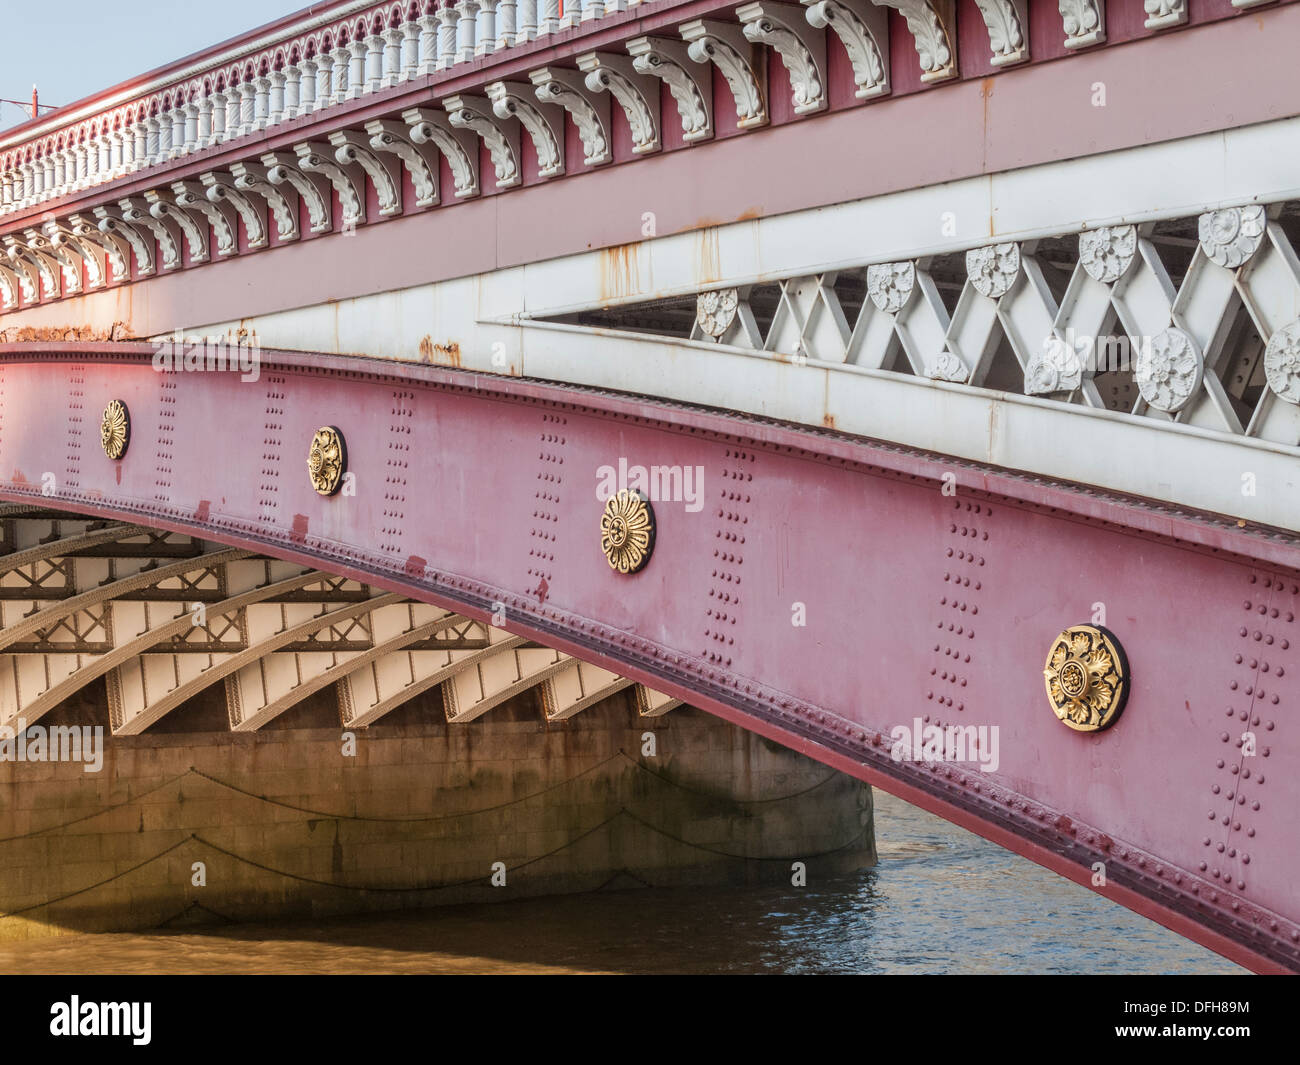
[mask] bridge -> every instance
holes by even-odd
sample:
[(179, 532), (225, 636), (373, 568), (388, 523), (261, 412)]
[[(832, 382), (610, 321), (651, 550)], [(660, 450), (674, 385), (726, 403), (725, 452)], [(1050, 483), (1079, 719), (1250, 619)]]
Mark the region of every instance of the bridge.
[(7, 503), (0, 583), (0, 716), (33, 723), (103, 677), (114, 737), (151, 730), (220, 679), (230, 730), (258, 731), (310, 694), (334, 690), (341, 724), (365, 728), (418, 692), (440, 687), (448, 723), (467, 721), (538, 685), (547, 717), (560, 721), (625, 688), (646, 716), (686, 703), (954, 821), (1258, 971), (1300, 971), (1293, 813), (1300, 798), (1300, 539), (1300, 78), (1293, 61), (1300, 5), (1250, 0), (828, 0), (386, 3), (336, 0), (227, 41), (0, 135), (0, 495)]

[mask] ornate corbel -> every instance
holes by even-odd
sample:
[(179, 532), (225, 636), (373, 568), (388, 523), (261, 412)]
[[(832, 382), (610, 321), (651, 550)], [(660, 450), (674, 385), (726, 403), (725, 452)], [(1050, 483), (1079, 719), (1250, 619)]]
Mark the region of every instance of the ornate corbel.
[(416, 205), (420, 207), (431, 207), (439, 203), (439, 157), (437, 149), (429, 142), (413, 143), (410, 127), (403, 123), (391, 120), (381, 119), (368, 122), (365, 127), (372, 149), (377, 152), (389, 153), (399, 159), (411, 178)]
[(453, 127), (471, 131), (476, 134), (488, 148), (493, 163), (497, 188), (508, 188), (520, 184), (519, 123), (514, 119), (499, 119), (493, 110), (491, 101), (481, 97), (461, 94), (443, 99), (442, 104)]
[(712, 84), (709, 72), (689, 59), (687, 46), (682, 42), (665, 38), (644, 36), (629, 41), (626, 46), (633, 59), (633, 68), (637, 73), (659, 79), (668, 86), (677, 106), (684, 140), (688, 143), (710, 138), (713, 134), (712, 107)]
[[(134, 254), (136, 263), (136, 271), (140, 277), (150, 277), (156, 273), (157, 265), (154, 243), (126, 220), (123, 209), (117, 205), (104, 205), (93, 208), (98, 228), (108, 239), (126, 243)], [(124, 278), (129, 278), (129, 270), (124, 273)]]
[(267, 180), (273, 185), (291, 187), (307, 205), (310, 232), (315, 233), (328, 232), (332, 227), (332, 196), (328, 180), (319, 174), (305, 172), (298, 166), (298, 157), (293, 153), (285, 151), (263, 153), (260, 160), (266, 171)]
[(181, 180), (172, 183), (171, 189), (177, 207), (201, 216), (212, 231), (218, 255), (224, 257), (234, 254), (238, 251), (238, 224), (234, 208), (226, 201), (214, 202), (208, 198), (207, 191), (201, 183), (191, 180)]
[(585, 76), (586, 87), (593, 93), (609, 92), (625, 111), (632, 137), (634, 154), (647, 154), (658, 150), (661, 146), (659, 130), (660, 102), (659, 82), (653, 77), (637, 72), (631, 58), (610, 53), (590, 52), (576, 57), (576, 66)]
[(379, 154), (372, 150), (368, 135), (345, 129), (329, 134), (329, 142), (334, 147), (336, 160), (341, 166), (358, 165), (369, 176), (376, 190), (380, 216), (400, 215), (402, 208), (402, 185), (400, 164), (388, 154)]
[(1186, 23), (1188, 18), (1187, 0), (1145, 0), (1144, 7), (1147, 17), (1144, 24), (1146, 29), (1162, 29)]
[(19, 301), (20, 285), (18, 274), (5, 262), (0, 262), (0, 310), (9, 311), (17, 309)]
[(540, 176), (547, 178), (561, 175), (565, 172), (564, 145), (565, 134), (562, 110), (556, 106), (539, 102), (533, 94), (532, 86), (516, 82), (497, 81), (488, 85), (485, 90), (497, 118), (504, 120), (516, 119), (533, 144), (538, 162)]
[(1059, 11), (1062, 17), (1065, 34), (1065, 47), (1069, 49), (1077, 49), (1104, 42), (1106, 38), (1105, 31), (1105, 0), (1059, 0)]
[(344, 228), (352, 228), (366, 221), (364, 172), (357, 166), (340, 164), (332, 147), (322, 142), (314, 141), (294, 144), (299, 169), (307, 173), (319, 174), (330, 183), (339, 196), (342, 215), (341, 223)]
[(453, 127), (446, 114), (423, 108), (412, 108), (402, 113), (402, 119), (408, 125), (412, 142), (418, 145), (429, 145), (438, 150), (447, 161), (453, 177), (455, 199), (477, 195), (479, 190), (477, 137), (470, 131)]
[(45, 299), (58, 298), (61, 294), (59, 276), (60, 270), (46, 262), (39, 256), (31, 252), (23, 242), (13, 235), (5, 235), (3, 240), (7, 256), (14, 271), (18, 273), (24, 303), (33, 304)]
[(84, 240), (73, 232), (70, 225), (47, 218), (42, 227), (42, 231), (49, 245), (63, 261), (67, 269), (76, 273), (79, 281), (83, 262), (86, 270), (86, 287), (93, 288), (103, 287), (107, 282), (106, 254), (98, 242)]
[(152, 235), (158, 246), (161, 270), (177, 269), (183, 265), (179, 228), (174, 220), (154, 217), (150, 211), (150, 204), (140, 196), (120, 199), (118, 203), (124, 221), (146, 230)]
[(769, 119), (766, 101), (765, 73), (755, 68), (752, 61), (753, 49), (739, 26), (710, 19), (697, 19), (679, 27), (682, 38), (689, 44), (687, 54), (691, 60), (700, 64), (714, 63), (722, 73), (732, 92), (739, 128), (746, 129), (767, 125)]
[(921, 78), (922, 83), (932, 83), (957, 77), (955, 0), (871, 0), (876, 6), (893, 8), (902, 14), (913, 37), (922, 73)]
[(130, 243), (119, 234), (101, 231), (97, 222), (81, 214), (72, 214), (67, 220), (68, 230), (81, 241), (83, 247), (94, 246), (102, 253), (106, 265), (105, 280), (108, 281), (108, 269), (111, 269), (113, 279), (120, 282), (129, 279), (130, 273), (129, 259), (130, 253)]
[(890, 90), (889, 69), (888, 14), (866, 0), (803, 0), (807, 21), (814, 27), (831, 29), (843, 44), (852, 66), (857, 98), (864, 99), (888, 94)]
[(809, 22), (801, 6), (776, 0), (755, 0), (736, 9), (736, 15), (741, 21), (745, 38), (752, 42), (770, 46), (779, 54), (788, 72), (792, 89), (795, 114), (806, 114), (823, 110), (828, 106), (826, 68), (826, 45), (824, 32)]
[(266, 204), (259, 198), (248, 196), (236, 187), (233, 175), (219, 170), (200, 173), (199, 179), (205, 189), (208, 200), (214, 204), (225, 202), (232, 206), (244, 224), (248, 247), (255, 249), (266, 247), (269, 242)]
[(580, 72), (554, 67), (545, 67), (530, 72), (529, 77), (535, 88), (536, 98), (544, 104), (557, 104), (570, 114), (584, 146), (584, 163), (589, 166), (597, 166), (611, 162), (613, 157), (610, 130), (610, 100), (607, 94), (594, 92), (587, 87), (585, 76)]
[(143, 195), (151, 215), (157, 220), (174, 222), (183, 235), (189, 250), (189, 259), (192, 264), (206, 263), (210, 258), (209, 240), (209, 230), (205, 220), (195, 221), (189, 212), (178, 207), (168, 192), (161, 190), (147, 190)]
[(241, 192), (258, 196), (264, 200), (275, 223), (277, 239), (281, 242), (294, 241), (300, 236), (299, 223), (299, 198), (292, 185), (278, 185), (270, 181), (268, 169), (264, 164), (255, 162), (236, 162), (231, 164), (231, 171), (236, 188)]
[(1006, 66), (1028, 61), (1030, 57), (1028, 29), (1028, 0), (975, 0), (986, 25), (992, 50), (991, 62), (993, 66)]
[[(40, 231), (26, 230), (30, 247), (53, 258), (60, 268), (65, 294), (74, 295), (83, 291), (82, 265), (87, 259), (78, 243), (62, 232), (55, 221), (47, 220)], [(96, 286), (103, 285), (102, 264), (96, 264), (92, 258), (89, 272), (91, 284)]]

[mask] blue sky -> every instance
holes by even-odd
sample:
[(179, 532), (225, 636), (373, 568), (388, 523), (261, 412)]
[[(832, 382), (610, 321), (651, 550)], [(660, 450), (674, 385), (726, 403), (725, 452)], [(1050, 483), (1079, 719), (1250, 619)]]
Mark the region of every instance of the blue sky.
[[(0, 0), (0, 98), (29, 101), (33, 82), (39, 87), (41, 102), (63, 105), (308, 6), (308, 0), (223, 0), (217, 5), (185, 0)], [(0, 103), (0, 130), (27, 121), (27, 113), (14, 105)]]

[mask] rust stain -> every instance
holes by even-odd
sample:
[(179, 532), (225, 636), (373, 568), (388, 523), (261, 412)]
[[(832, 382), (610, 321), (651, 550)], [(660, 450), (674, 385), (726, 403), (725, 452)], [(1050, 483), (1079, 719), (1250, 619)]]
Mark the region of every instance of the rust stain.
[(209, 521), (210, 511), (210, 501), (205, 499), (200, 501), (199, 505), (195, 513), (194, 521), (205, 523)]
[(544, 603), (547, 597), (549, 589), (548, 581), (543, 576), (534, 592), (538, 599), (539, 603)]
[(419, 355), (422, 362), (461, 367), (461, 351), (458, 343), (450, 340), (443, 344), (433, 342), (432, 337), (426, 334), (419, 343)]
[(119, 487), (122, 481), (122, 467), (120, 463), (115, 465), (116, 482)]
[(406, 575), (417, 578), (423, 578), (425, 574), (425, 570), (427, 566), (427, 561), (421, 557), (412, 555), (406, 561), (404, 568)]
[(301, 543), (305, 541), (308, 530), (309, 518), (305, 515), (299, 514), (295, 514), (291, 530), (291, 540), (296, 543)]
[(602, 303), (640, 291), (639, 266), (636, 244), (625, 244), (603, 249), (600, 253), (600, 268), (599, 293)]
[(828, 428), (834, 429), (836, 426), (835, 418), (832, 414), (826, 413), (823, 417), (822, 421), (824, 426)]
[(19, 470), (15, 469), (12, 480), (15, 484), (28, 484), (29, 482), (23, 473)]
[(120, 341), (130, 339), (131, 332), (127, 322), (116, 321), (106, 328), (89, 325), (67, 326), (16, 327), (0, 330), (0, 343), (47, 342), (87, 342)]
[(756, 220), (764, 217), (761, 208), (755, 207), (750, 207), (736, 216), (736, 221)]
[(717, 282), (721, 277), (719, 235), (717, 226), (711, 226), (700, 231), (697, 238), (696, 261), (696, 277), (698, 282), (705, 284)]

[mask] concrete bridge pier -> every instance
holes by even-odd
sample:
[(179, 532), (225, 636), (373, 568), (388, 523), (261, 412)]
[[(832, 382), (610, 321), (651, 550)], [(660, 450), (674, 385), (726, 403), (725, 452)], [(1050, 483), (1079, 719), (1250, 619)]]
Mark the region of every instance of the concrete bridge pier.
[[(121, 931), (227, 922), (274, 921), (609, 889), (685, 885), (789, 885), (802, 875), (810, 885), (875, 864), (871, 792), (867, 785), (718, 718), (684, 707), (658, 717), (643, 717), (630, 687), (565, 721), (545, 721), (537, 689), (528, 690), (468, 724), (447, 724), (437, 690), (425, 692), (368, 729), (340, 730), (335, 691), (327, 688), (257, 732), (230, 732), (222, 686), (213, 685), (142, 735), (109, 737), (96, 749), (92, 732), (82, 761), (0, 761), (0, 940), (89, 931)], [(101, 682), (31, 726), (23, 753), (42, 758), (36, 738), (65, 743), (68, 728), (107, 726), (106, 689)]]

